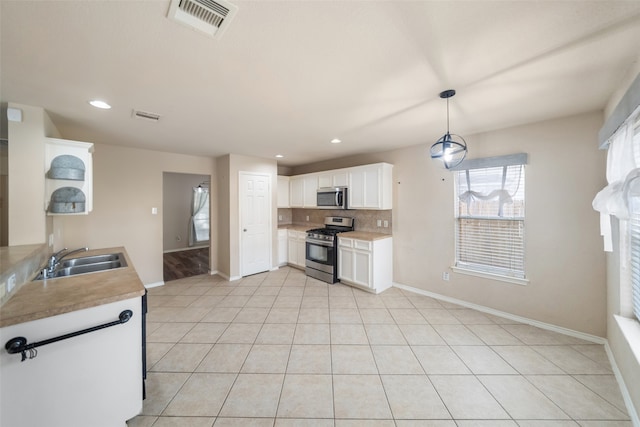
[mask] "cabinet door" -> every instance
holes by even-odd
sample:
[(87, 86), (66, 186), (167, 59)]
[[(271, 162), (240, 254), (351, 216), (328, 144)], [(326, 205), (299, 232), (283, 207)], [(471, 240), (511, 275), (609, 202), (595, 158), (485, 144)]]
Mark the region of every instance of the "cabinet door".
[[(305, 267), (306, 261), (306, 244), (303, 236), (301, 238), (297, 240), (297, 264), (302, 267)], [(304, 233), (300, 233), (303, 235), (304, 237)]]
[(289, 195), (290, 191), (289, 186), (289, 177), (283, 176), (278, 176), (278, 182), (277, 205), (278, 208), (289, 208), (290, 204), (289, 203)]
[(349, 193), (348, 195), (349, 201), (348, 208), (364, 208), (365, 206), (364, 192), (365, 184), (365, 175), (363, 169), (356, 169), (349, 172)]
[(373, 288), (373, 284), (371, 275), (372, 265), (372, 252), (357, 251), (353, 251), (353, 272), (354, 276), (352, 280), (355, 283), (372, 288)]
[(348, 186), (348, 174), (347, 170), (342, 172), (337, 172), (333, 174), (332, 179), (333, 186), (337, 187), (341, 187)]
[(323, 173), (318, 176), (318, 187), (321, 188), (327, 187), (331, 187), (334, 185), (333, 182), (333, 175), (330, 173)]
[(287, 240), (287, 246), (288, 258), (287, 256), (288, 263), (297, 265), (297, 253), (296, 238), (292, 236), (291, 232)]
[(354, 281), (354, 254), (352, 250), (340, 247), (338, 249), (338, 278), (343, 279), (349, 281)]
[(380, 184), (381, 168), (377, 166), (369, 167), (364, 169), (364, 206), (367, 208), (381, 208), (381, 193), (382, 189)]
[(285, 265), (288, 261), (288, 239), (286, 230), (278, 230), (278, 265)]
[(303, 177), (292, 177), (290, 180), (290, 207), (304, 207), (304, 185), (305, 185)]
[(310, 176), (305, 176), (304, 179), (304, 207), (316, 207), (317, 205), (318, 175), (312, 175)]

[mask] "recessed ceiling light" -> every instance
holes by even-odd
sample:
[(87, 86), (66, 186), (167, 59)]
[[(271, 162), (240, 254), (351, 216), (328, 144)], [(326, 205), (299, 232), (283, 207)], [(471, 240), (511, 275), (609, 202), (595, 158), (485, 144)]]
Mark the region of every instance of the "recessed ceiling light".
[(338, 144), (342, 142), (340, 139), (335, 138), (330, 141), (333, 144)]
[(284, 156), (280, 154), (275, 155), (276, 158), (284, 158)]
[(90, 102), (89, 100), (89, 104), (97, 108), (104, 109), (111, 109), (111, 106), (107, 103), (103, 101), (99, 100), (91, 100)]

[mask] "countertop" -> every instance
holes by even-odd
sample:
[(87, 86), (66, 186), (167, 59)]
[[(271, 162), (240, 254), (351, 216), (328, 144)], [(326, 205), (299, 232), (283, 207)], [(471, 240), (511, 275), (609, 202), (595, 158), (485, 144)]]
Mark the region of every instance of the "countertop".
[(2, 307), (0, 311), (0, 327), (4, 327), (110, 303), (144, 295), (145, 289), (128, 255), (123, 247), (91, 250), (71, 257), (77, 257), (122, 252), (126, 259), (127, 267), (92, 273), (30, 282), (23, 284), (18, 290)]
[(287, 224), (285, 225), (279, 225), (278, 228), (279, 230), (284, 229), (304, 232), (311, 229), (325, 227), (322, 225), (316, 225), (312, 224), (302, 225), (291, 224)]
[(393, 235), (373, 232), (355, 231), (351, 232), (344, 232), (339, 234), (338, 237), (350, 238), (360, 240), (369, 241), (373, 241), (392, 237)]

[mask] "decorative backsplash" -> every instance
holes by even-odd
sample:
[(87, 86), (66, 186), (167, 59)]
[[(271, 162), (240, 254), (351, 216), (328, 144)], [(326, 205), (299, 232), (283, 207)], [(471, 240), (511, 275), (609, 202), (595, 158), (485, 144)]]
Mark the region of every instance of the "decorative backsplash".
[[(314, 209), (286, 208), (278, 208), (278, 225), (296, 224), (297, 225), (309, 225), (310, 228), (323, 226), (325, 217), (330, 216), (336, 216), (351, 217), (355, 218), (355, 231), (377, 232), (387, 234), (392, 234), (392, 210), (336, 210)], [(379, 219), (381, 226), (376, 225)], [(384, 228), (385, 222), (388, 226)]]

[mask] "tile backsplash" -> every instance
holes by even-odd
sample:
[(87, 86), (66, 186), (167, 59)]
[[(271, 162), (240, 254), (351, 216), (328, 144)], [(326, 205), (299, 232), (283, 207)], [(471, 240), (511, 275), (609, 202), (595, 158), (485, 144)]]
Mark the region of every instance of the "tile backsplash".
[[(325, 217), (332, 216), (353, 217), (356, 231), (376, 232), (387, 234), (392, 234), (392, 210), (336, 210), (314, 209), (286, 208), (278, 208), (278, 217), (284, 218), (278, 221), (278, 225), (296, 224), (299, 225), (309, 225), (310, 228), (323, 226)], [(379, 219), (381, 226), (377, 226)], [(387, 227), (383, 226), (387, 223)]]

